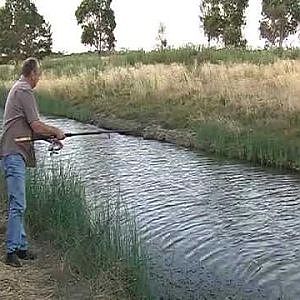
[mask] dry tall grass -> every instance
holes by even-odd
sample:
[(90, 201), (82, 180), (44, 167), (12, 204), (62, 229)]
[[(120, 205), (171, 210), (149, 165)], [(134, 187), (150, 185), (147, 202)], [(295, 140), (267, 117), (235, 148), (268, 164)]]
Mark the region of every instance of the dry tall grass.
[(170, 109), (175, 115), (184, 113), (182, 117), (189, 116), (190, 120), (224, 119), (234, 121), (242, 121), (250, 116), (252, 120), (271, 118), (300, 111), (300, 61), (280, 61), (271, 65), (235, 64), (230, 65), (226, 64), (219, 65), (207, 64), (196, 66), (192, 69), (186, 66), (177, 64), (169, 65), (143, 65), (127, 68), (113, 68), (102, 71), (89, 70), (71, 77), (65, 76), (58, 78), (46, 73), (40, 85), (40, 90), (47, 91), (51, 96), (73, 101), (77, 103), (88, 103), (97, 111), (119, 115), (126, 118), (125, 111), (146, 108), (150, 111), (155, 107), (160, 106), (162, 111)]

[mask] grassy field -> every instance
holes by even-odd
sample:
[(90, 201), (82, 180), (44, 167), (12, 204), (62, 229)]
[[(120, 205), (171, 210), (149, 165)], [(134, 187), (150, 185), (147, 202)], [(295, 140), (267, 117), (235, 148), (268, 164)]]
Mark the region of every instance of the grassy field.
[[(78, 279), (83, 279), (89, 282), (92, 294), (103, 299), (150, 299), (147, 283), (146, 257), (142, 249), (142, 245), (138, 237), (134, 218), (130, 216), (126, 208), (119, 199), (103, 199), (102, 203), (97, 203), (97, 209), (87, 204), (83, 185), (79, 177), (72, 168), (58, 163), (54, 163), (50, 166), (46, 167), (41, 166), (36, 169), (32, 169), (27, 175), (27, 188), (26, 192), (27, 202), (27, 211), (26, 220), (31, 236), (38, 240), (49, 241), (61, 253), (61, 268), (70, 268), (72, 274)], [(3, 191), (3, 177), (0, 176), (0, 185)]]
[[(249, 161), (264, 165), (296, 169), (300, 167), (299, 117), (300, 103), (300, 50), (271, 51), (221, 50), (189, 48), (150, 53), (134, 52), (100, 58), (96, 55), (79, 55), (46, 59), (43, 63), (44, 74), (38, 90), (43, 111), (67, 116), (85, 121), (103, 117), (137, 121), (143, 128), (154, 125), (167, 129), (184, 130), (194, 133), (197, 137), (197, 143), (199, 147), (217, 155)], [(1, 67), (11, 69), (5, 73), (11, 76), (12, 72), (11, 67)]]

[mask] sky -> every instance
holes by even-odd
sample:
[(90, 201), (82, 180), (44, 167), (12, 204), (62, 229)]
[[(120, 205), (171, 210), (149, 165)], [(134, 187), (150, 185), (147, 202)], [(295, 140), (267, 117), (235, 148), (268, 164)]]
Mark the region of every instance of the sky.
[[(117, 26), (115, 32), (115, 36), (117, 40), (117, 49), (139, 49), (152, 50), (157, 44), (156, 39), (160, 22), (164, 23), (166, 27), (166, 37), (169, 45), (177, 47), (185, 45), (189, 43), (194, 44), (206, 44), (206, 40), (201, 31), (199, 17), (200, 12), (199, 5), (201, 0), (112, 0), (112, 7), (115, 13)], [(39, 11), (52, 26), (53, 36), (53, 50), (68, 53), (86, 51), (91, 49), (82, 45), (80, 41), (81, 33), (81, 29), (77, 24), (74, 14), (81, 1), (82, 0), (33, 0)], [(264, 43), (259, 38), (259, 33), (258, 29), (261, 11), (261, 0), (249, 0), (249, 6), (246, 12), (247, 20), (247, 24), (244, 30), (244, 34), (248, 41), (248, 45), (252, 47), (263, 47)], [(0, 5), (4, 4), (5, 0), (0, 0)], [(291, 42), (296, 39), (292, 38)]]

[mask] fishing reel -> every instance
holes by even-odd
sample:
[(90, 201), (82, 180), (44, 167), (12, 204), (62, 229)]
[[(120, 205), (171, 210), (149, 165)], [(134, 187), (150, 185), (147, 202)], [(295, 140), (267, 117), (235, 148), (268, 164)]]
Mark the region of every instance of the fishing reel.
[(50, 138), (52, 139), (47, 139), (47, 142), (51, 144), (48, 147), (48, 151), (50, 152), (50, 156), (53, 156), (55, 154), (59, 154), (59, 151), (63, 148), (63, 144), (58, 140), (54, 138)]

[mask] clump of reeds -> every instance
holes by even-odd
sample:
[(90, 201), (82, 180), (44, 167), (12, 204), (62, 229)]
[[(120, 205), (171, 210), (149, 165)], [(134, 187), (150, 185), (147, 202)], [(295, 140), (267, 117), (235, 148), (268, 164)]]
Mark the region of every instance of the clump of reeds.
[(120, 285), (123, 289), (122, 294), (128, 297), (140, 299), (147, 296), (147, 277), (145, 268), (146, 264), (136, 226), (134, 218), (130, 216), (124, 204), (118, 199), (97, 199), (97, 209), (87, 203), (84, 188), (79, 177), (72, 169), (61, 164), (52, 164), (51, 167), (40, 167), (29, 172), (27, 186), (27, 199), (28, 203), (27, 220), (31, 233), (37, 238), (49, 240), (61, 251), (63, 257), (77, 275), (90, 280), (93, 286), (97, 286), (97, 280), (102, 279), (98, 276), (104, 272), (111, 275), (110, 279), (123, 284), (115, 284), (112, 294), (120, 292)]

